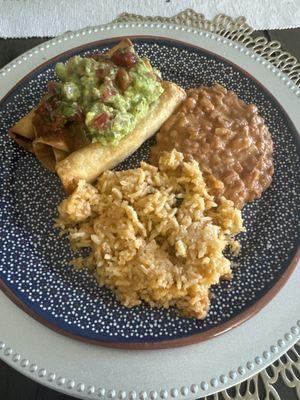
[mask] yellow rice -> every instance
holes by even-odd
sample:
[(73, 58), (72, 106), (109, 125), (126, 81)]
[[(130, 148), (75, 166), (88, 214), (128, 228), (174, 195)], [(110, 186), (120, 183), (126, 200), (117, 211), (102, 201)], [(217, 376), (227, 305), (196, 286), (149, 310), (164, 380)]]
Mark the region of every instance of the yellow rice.
[(165, 307), (176, 306), (184, 316), (201, 319), (206, 316), (210, 304), (209, 293), (211, 285), (218, 284), (221, 278), (231, 278), (230, 261), (223, 254), (225, 247), (232, 244), (238, 250), (238, 243), (233, 240), (234, 236), (244, 229), (240, 210), (236, 209), (232, 202), (222, 197), (218, 205), (208, 191), (197, 162), (184, 162), (182, 154), (174, 150), (161, 156), (158, 169), (142, 161), (139, 168), (119, 172), (107, 171), (102, 174), (94, 186), (81, 180), (74, 193), (60, 203), (58, 208), (59, 214), (57, 225), (69, 238), (74, 251), (83, 247), (90, 247), (90, 254), (86, 259), (78, 258), (72, 262), (75, 267), (87, 267), (94, 271), (99, 283), (111, 289), (122, 304), (128, 307), (138, 306), (143, 301), (153, 307)]

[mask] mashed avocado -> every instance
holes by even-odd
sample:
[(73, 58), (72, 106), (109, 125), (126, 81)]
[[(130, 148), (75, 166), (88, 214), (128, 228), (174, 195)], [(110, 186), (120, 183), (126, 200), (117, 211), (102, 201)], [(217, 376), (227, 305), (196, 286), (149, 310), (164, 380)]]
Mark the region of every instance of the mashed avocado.
[(57, 83), (55, 91), (59, 101), (59, 110), (67, 120), (71, 120), (78, 115), (79, 110), (87, 133), (92, 142), (99, 142), (105, 145), (110, 144), (117, 145), (122, 138), (132, 132), (138, 121), (146, 115), (151, 104), (159, 98), (163, 90), (157, 74), (149, 70), (142, 59), (138, 57), (132, 48), (120, 51), (109, 59), (104, 55), (100, 55), (94, 58), (77, 56), (71, 58), (66, 64), (60, 63), (56, 64), (56, 73), (62, 82)]

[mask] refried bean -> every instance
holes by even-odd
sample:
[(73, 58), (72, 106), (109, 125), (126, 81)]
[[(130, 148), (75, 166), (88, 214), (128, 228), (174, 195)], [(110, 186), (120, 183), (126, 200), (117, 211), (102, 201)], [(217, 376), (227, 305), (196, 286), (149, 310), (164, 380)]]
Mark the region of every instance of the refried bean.
[(270, 186), (274, 170), (272, 157), (273, 149), (273, 142), (269, 131), (263, 119), (258, 113), (257, 107), (253, 104), (248, 105), (233, 92), (217, 84), (211, 87), (201, 87), (197, 89), (191, 89), (187, 91), (188, 97), (181, 105), (177, 112), (168, 119), (157, 134), (156, 143), (151, 151), (150, 161), (156, 165), (162, 151), (169, 151), (174, 148), (184, 154), (186, 160), (194, 159), (198, 162), (212, 194), (217, 197), (224, 196), (228, 199), (232, 200), (237, 207), (242, 208), (245, 203), (250, 202), (259, 197)]

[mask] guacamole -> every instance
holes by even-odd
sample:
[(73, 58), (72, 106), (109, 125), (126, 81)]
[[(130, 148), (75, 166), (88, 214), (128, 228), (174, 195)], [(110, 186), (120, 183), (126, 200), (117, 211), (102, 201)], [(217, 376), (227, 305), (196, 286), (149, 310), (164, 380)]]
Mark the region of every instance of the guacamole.
[(131, 46), (130, 48), (117, 50), (112, 57), (108, 57), (104, 54), (99, 54), (89, 57), (74, 56), (65, 63), (57, 63), (56, 68), (56, 73), (61, 82), (52, 82), (47, 95), (40, 111), (45, 116), (49, 123), (54, 123), (58, 129), (65, 129), (72, 122), (80, 123), (83, 127), (89, 140), (93, 142), (98, 142), (104, 145), (110, 144), (115, 145), (135, 128), (137, 122), (147, 114), (150, 105), (158, 99), (163, 91), (157, 72), (151, 71), (142, 59), (138, 57)]

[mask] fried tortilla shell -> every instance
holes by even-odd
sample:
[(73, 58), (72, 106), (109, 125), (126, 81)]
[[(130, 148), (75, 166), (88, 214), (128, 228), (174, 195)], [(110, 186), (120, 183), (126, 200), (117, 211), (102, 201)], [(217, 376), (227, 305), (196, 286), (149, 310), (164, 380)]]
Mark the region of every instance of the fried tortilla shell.
[[(55, 132), (49, 132), (43, 124), (42, 118), (36, 113), (35, 107), (30, 113), (26, 115), (20, 120), (10, 129), (9, 133), (13, 140), (22, 147), (35, 154), (44, 167), (54, 172), (56, 163), (64, 158), (70, 153), (91, 143), (86, 136), (81, 129), (78, 129), (78, 125), (74, 124), (70, 127), (68, 132), (58, 134)], [(133, 44), (129, 39), (125, 38), (104, 54), (110, 57), (119, 49), (126, 49), (133, 46)], [(146, 65), (152, 73), (152, 68), (148, 59)]]
[[(17, 143), (34, 154), (47, 169), (57, 172), (65, 189), (69, 193), (73, 191), (79, 179), (84, 179), (89, 182), (94, 181), (100, 173), (107, 169), (112, 168), (131, 154), (146, 140), (155, 133), (186, 96), (185, 91), (171, 82), (161, 81), (164, 91), (156, 102), (152, 104), (146, 117), (139, 122), (134, 130), (129, 134), (116, 146), (104, 146), (99, 143), (91, 143), (82, 125), (74, 123), (69, 124), (66, 129), (60, 132), (52, 131), (40, 115), (33, 110), (10, 129), (10, 135)], [(126, 38), (104, 54), (110, 57), (120, 49), (126, 49), (133, 46), (132, 42)], [(143, 61), (151, 74), (155, 74), (149, 60), (144, 57)]]
[(35, 135), (32, 121), (35, 114), (35, 108), (22, 118), (9, 130), (9, 134), (17, 144), (18, 144), (22, 147), (31, 152), (34, 152), (33, 148), (32, 143), (35, 138)]
[(146, 116), (137, 125), (133, 132), (121, 140), (117, 146), (108, 145), (104, 146), (99, 143), (94, 143), (84, 147), (72, 153), (56, 165), (56, 170), (67, 193), (71, 193), (76, 187), (79, 180), (83, 179), (88, 182), (92, 182), (104, 171), (114, 167), (134, 152), (149, 138), (155, 133), (174, 111), (181, 102), (185, 99), (186, 95), (185, 91), (174, 83), (163, 81), (162, 83), (164, 91), (160, 97), (150, 108)]

